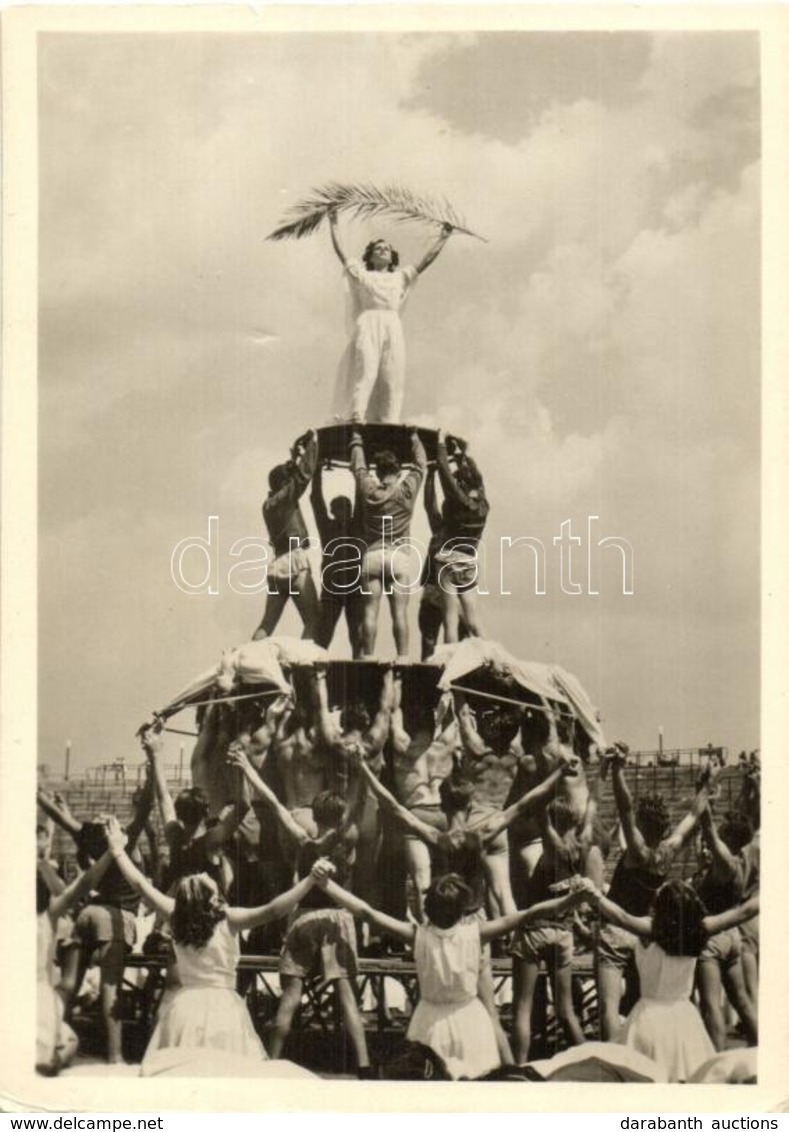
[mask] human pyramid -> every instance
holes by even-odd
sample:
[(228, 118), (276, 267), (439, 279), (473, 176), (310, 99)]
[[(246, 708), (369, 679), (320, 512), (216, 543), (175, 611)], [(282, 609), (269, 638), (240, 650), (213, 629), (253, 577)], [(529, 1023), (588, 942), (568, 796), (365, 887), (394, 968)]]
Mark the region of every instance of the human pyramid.
[[(400, 269), (390, 244), (374, 240), (358, 262), (344, 256), (335, 213), (329, 215), (331, 236), (354, 300), (354, 332), (342, 362), (336, 401), (340, 422), (300, 436), (286, 461), (271, 470), (263, 514), (273, 551), (265, 609), (252, 641), (229, 652), (140, 730), (147, 775), (130, 825), (107, 815), (76, 819), (62, 800), (39, 789), (39, 807), (75, 839), (82, 874), (66, 888), (48, 854), (46, 828), (40, 828), (38, 861), (39, 987), (38, 1068), (56, 1073), (75, 1055), (70, 1021), (88, 965), (98, 964), (108, 1060), (123, 1059), (116, 998), (141, 899), (158, 917), (145, 950), (161, 947), (169, 959), (168, 986), (141, 1066), (144, 1076), (167, 1072), (174, 1053), (216, 1073), (216, 1058), (281, 1059), (308, 979), (333, 983), (361, 1078), (424, 1076), (478, 1080), (521, 1072), (524, 1079), (589, 1079), (576, 1052), (549, 1066), (530, 1064), (532, 1017), (540, 974), (547, 969), (553, 1009), (570, 1048), (586, 1042), (573, 997), (573, 963), (580, 930), (594, 941), (600, 1041), (588, 1044), (608, 1079), (696, 1080), (728, 1040), (722, 985), (751, 1047), (756, 1045), (759, 851), (758, 767), (744, 775), (741, 803), (720, 822), (713, 814), (718, 766), (704, 766), (686, 816), (672, 829), (664, 799), (654, 794), (633, 799), (626, 778), (627, 746), (605, 743), (596, 712), (577, 680), (559, 667), (519, 661), (484, 636), (477, 606), (477, 550), (491, 508), (483, 479), (465, 440), (400, 425), (405, 360), (399, 312), (420, 273), (433, 262), (453, 230), (447, 225), (418, 266)], [(355, 984), (359, 948), (378, 954), (386, 943), (414, 957), (420, 992), (401, 1054), (385, 1066), (372, 1066)], [(239, 955), (269, 950), (280, 925), (280, 1004), (264, 1045), (236, 988)], [(199, 732), (192, 758), (192, 786), (171, 797), (162, 765), (162, 731), (173, 713), (195, 707)], [(512, 1020), (509, 1034), (499, 1017), (490, 962), (492, 942), (512, 959)], [(614, 832), (600, 827), (599, 791), (609, 769), (623, 849), (607, 887), (604, 866)], [(417, 578), (407, 549), (411, 522), (422, 491), (432, 538)], [(302, 500), (308, 488), (323, 553), (318, 587), (312, 574)], [(386, 663), (375, 656), (382, 597), (390, 604), (396, 658)], [(347, 464), (356, 496), (324, 499), (325, 470)], [(695, 836), (706, 854), (691, 883), (676, 879), (679, 856)], [(408, 608), (418, 582), (421, 663), (410, 661)], [(281, 615), (292, 599), (304, 626), (301, 641), (276, 635)], [(354, 660), (332, 660), (327, 652), (344, 617)], [(593, 790), (586, 769), (595, 760), (605, 768)], [(166, 853), (148, 819), (157, 807)]]

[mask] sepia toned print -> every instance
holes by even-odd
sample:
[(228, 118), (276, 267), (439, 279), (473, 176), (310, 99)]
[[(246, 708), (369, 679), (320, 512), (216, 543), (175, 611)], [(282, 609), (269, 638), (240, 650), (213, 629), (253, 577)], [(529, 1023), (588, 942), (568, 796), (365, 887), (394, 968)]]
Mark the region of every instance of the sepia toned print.
[(765, 1084), (759, 1008), (762, 754), (760, 602), (763, 72), (758, 29), (343, 26), (321, 28), (43, 30), (36, 38), (38, 260), (37, 1008), (32, 1070), (65, 1086), (114, 1074), (133, 1093), (163, 1078), (258, 1078), (275, 1098), (277, 1083), (386, 1082), (556, 1084), (612, 1085), (649, 1084), (657, 1106), (664, 1086)]

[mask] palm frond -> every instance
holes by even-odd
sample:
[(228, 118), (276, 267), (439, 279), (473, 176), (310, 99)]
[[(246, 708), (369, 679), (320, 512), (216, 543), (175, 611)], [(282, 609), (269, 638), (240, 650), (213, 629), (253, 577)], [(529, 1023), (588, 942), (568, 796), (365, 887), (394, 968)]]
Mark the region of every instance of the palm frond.
[(380, 215), (386, 215), (398, 223), (414, 221), (437, 225), (449, 224), (455, 231), (483, 240), (481, 236), (469, 229), (466, 223), (446, 198), (440, 198), (419, 196), (403, 186), (389, 185), (380, 189), (370, 184), (351, 184), (329, 183), (312, 191), (308, 196), (291, 207), (280, 224), (266, 239), (279, 240), (304, 237), (316, 231), (330, 211), (344, 212), (357, 219), (367, 219)]

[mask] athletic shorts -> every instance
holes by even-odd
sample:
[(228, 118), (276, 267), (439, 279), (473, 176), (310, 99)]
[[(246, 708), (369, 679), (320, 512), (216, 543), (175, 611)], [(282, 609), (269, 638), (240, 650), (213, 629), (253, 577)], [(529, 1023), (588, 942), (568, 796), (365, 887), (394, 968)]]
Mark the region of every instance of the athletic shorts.
[[(425, 805), (419, 806), (409, 807), (409, 812), (426, 825), (441, 832), (446, 832), (448, 828), (448, 823), (446, 815), (439, 805)], [(416, 834), (407, 830), (404, 834), (405, 839), (419, 840)]]
[(362, 563), (361, 575), (362, 583), (372, 579), (390, 580), (393, 575), (393, 566), (397, 571), (397, 577), (402, 586), (410, 586), (416, 582), (419, 565), (418, 557), (411, 554), (410, 548), (406, 545), (398, 548), (388, 546), (370, 549), (365, 553)]
[(741, 958), (742, 946), (740, 931), (736, 927), (716, 933), (709, 938), (699, 957), (699, 962), (712, 961), (719, 963), (723, 968), (727, 969), (735, 964)]
[(742, 952), (759, 956), (759, 918), (755, 917), (738, 926), (741, 938)]
[(555, 926), (545, 926), (526, 929), (518, 929), (513, 938), (510, 948), (510, 954), (515, 958), (526, 960), (532, 963), (545, 962), (551, 970), (561, 970), (572, 964), (574, 950), (572, 929)]
[(307, 910), (297, 913), (287, 933), (280, 957), (279, 975), (303, 978), (320, 977), (326, 982), (354, 977), (357, 969), (356, 939), (354, 919), (351, 913), (343, 909), (328, 908)]
[(601, 927), (598, 935), (597, 948), (597, 958), (600, 965), (609, 967), (624, 971), (630, 964), (634, 962), (636, 945), (638, 940), (636, 935), (618, 926), (605, 922)]
[(104, 944), (122, 942), (127, 951), (131, 951), (136, 941), (136, 918), (131, 912), (109, 905), (92, 904), (87, 906), (80, 912), (75, 924), (75, 934), (81, 945), (90, 948), (91, 952)]

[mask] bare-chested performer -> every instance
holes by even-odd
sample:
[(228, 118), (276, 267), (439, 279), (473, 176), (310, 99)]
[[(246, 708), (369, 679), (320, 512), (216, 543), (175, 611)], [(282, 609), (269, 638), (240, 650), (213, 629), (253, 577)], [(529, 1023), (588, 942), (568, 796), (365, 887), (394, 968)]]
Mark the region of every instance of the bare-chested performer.
[[(411, 736), (405, 729), (402, 706), (402, 674), (395, 672), (394, 695), (391, 721), (394, 791), (397, 800), (417, 818), (441, 832), (447, 830), (447, 819), (441, 805), (440, 786), (453, 770), (455, 752), (459, 746), (459, 731), (457, 722), (451, 712), (436, 711), (426, 705), (420, 705)], [(407, 870), (413, 884), (416, 905), (415, 912), (420, 923), (424, 920), (423, 896), (431, 881), (431, 866), (429, 850), (425, 842), (407, 829), (404, 836), (404, 852)]]
[(314, 639), (318, 623), (319, 603), (307, 553), (309, 537), (299, 502), (311, 479), (316, 467), (318, 454), (317, 432), (313, 430), (295, 442), (290, 460), (273, 468), (269, 475), (269, 493), (262, 506), (263, 516), (275, 556), (267, 572), (267, 597), (263, 619), (253, 635), (253, 641), (272, 636), (288, 601), (292, 597), (304, 626), (302, 638)]
[(329, 648), (338, 623), (344, 611), (353, 658), (358, 659), (361, 655), (361, 598), (358, 590), (348, 590), (347, 568), (344, 548), (355, 535), (354, 506), (346, 495), (335, 496), (327, 507), (323, 492), (322, 468), (319, 463), (312, 480), (311, 502), (322, 550), (320, 606), (319, 626), (314, 641), (323, 648)]
[[(384, 746), (389, 734), (394, 692), (393, 672), (391, 666), (382, 666), (382, 680), (378, 708), (372, 720), (367, 706), (360, 700), (345, 704), (338, 715), (330, 710), (325, 668), (315, 665), (315, 684), (318, 739), (336, 775), (340, 776), (336, 791), (343, 794), (347, 792), (349, 773), (355, 759), (362, 757), (374, 776), (380, 777), (384, 767)], [(380, 878), (377, 867), (380, 849), (381, 829), (376, 798), (368, 794), (363, 811), (358, 821), (358, 852), (354, 875), (355, 892), (380, 906)]]
[[(441, 509), (438, 504), (436, 494), (436, 483), (437, 465), (431, 464), (426, 471), (423, 502), (431, 533), (430, 539), (420, 581), (422, 587), (418, 615), (418, 624), (421, 640), (421, 661), (427, 661), (434, 653), (444, 624), (444, 594), (439, 584), (439, 573), (442, 565), (436, 558), (446, 542)], [(462, 641), (468, 637), (469, 633), (461, 606), (459, 611), (458, 630), (458, 639)]]
[[(477, 726), (464, 693), (455, 692), (455, 704), (463, 752), (461, 760), (461, 774), (472, 786), (470, 815), (472, 822), (501, 814), (510, 794), (519, 766), (519, 753), (516, 742), (521, 722), (522, 709), (501, 705), (480, 711)], [(485, 865), (494, 916), (507, 915), (516, 911), (509, 875), (509, 851), (506, 833), (503, 828), (485, 846)]]
[[(283, 716), (272, 746), (271, 753), (281, 788), (282, 800), (292, 819), (312, 838), (317, 834), (311, 805), (317, 795), (333, 787), (328, 770), (326, 754), (318, 741), (312, 714), (307, 705), (292, 700)], [(282, 838), (280, 844), (283, 855), (289, 862), (293, 855), (292, 839)]]
[[(472, 813), (473, 785), (453, 773), (441, 782), (440, 792), (442, 808), (447, 818), (447, 830), (442, 831), (416, 817), (414, 812), (403, 807), (378, 780), (361, 759), (360, 766), (369, 790), (401, 825), (426, 845), (431, 855), (433, 878), (453, 873), (460, 875), (469, 888), (471, 896), (465, 911), (466, 916), (485, 920), (486, 872), (484, 855), (488, 845), (497, 838), (505, 836), (508, 825), (519, 816), (530, 809), (538, 809), (548, 803), (562, 777), (562, 769), (558, 768), (533, 791), (505, 810), (474, 817)], [(512, 1052), (499, 1020), (496, 1008), (491, 964), (490, 949), (485, 948), (478, 984), (478, 995), (493, 1021), (499, 1051), (504, 1064), (512, 1064)]]
[(368, 468), (362, 437), (358, 432), (353, 432), (350, 447), (350, 467), (356, 481), (360, 503), (359, 534), (365, 548), (361, 570), (362, 596), (362, 657), (372, 658), (374, 654), (381, 598), (385, 591), (389, 598), (396, 651), (399, 658), (407, 660), (409, 636), (408, 616), (409, 587), (416, 579), (411, 576), (409, 549), (401, 545), (408, 540), (412, 515), (427, 464), (426, 453), (416, 430), (411, 435), (414, 466), (402, 476), (399, 459), (390, 451), (377, 452), (373, 460), (375, 471)]

